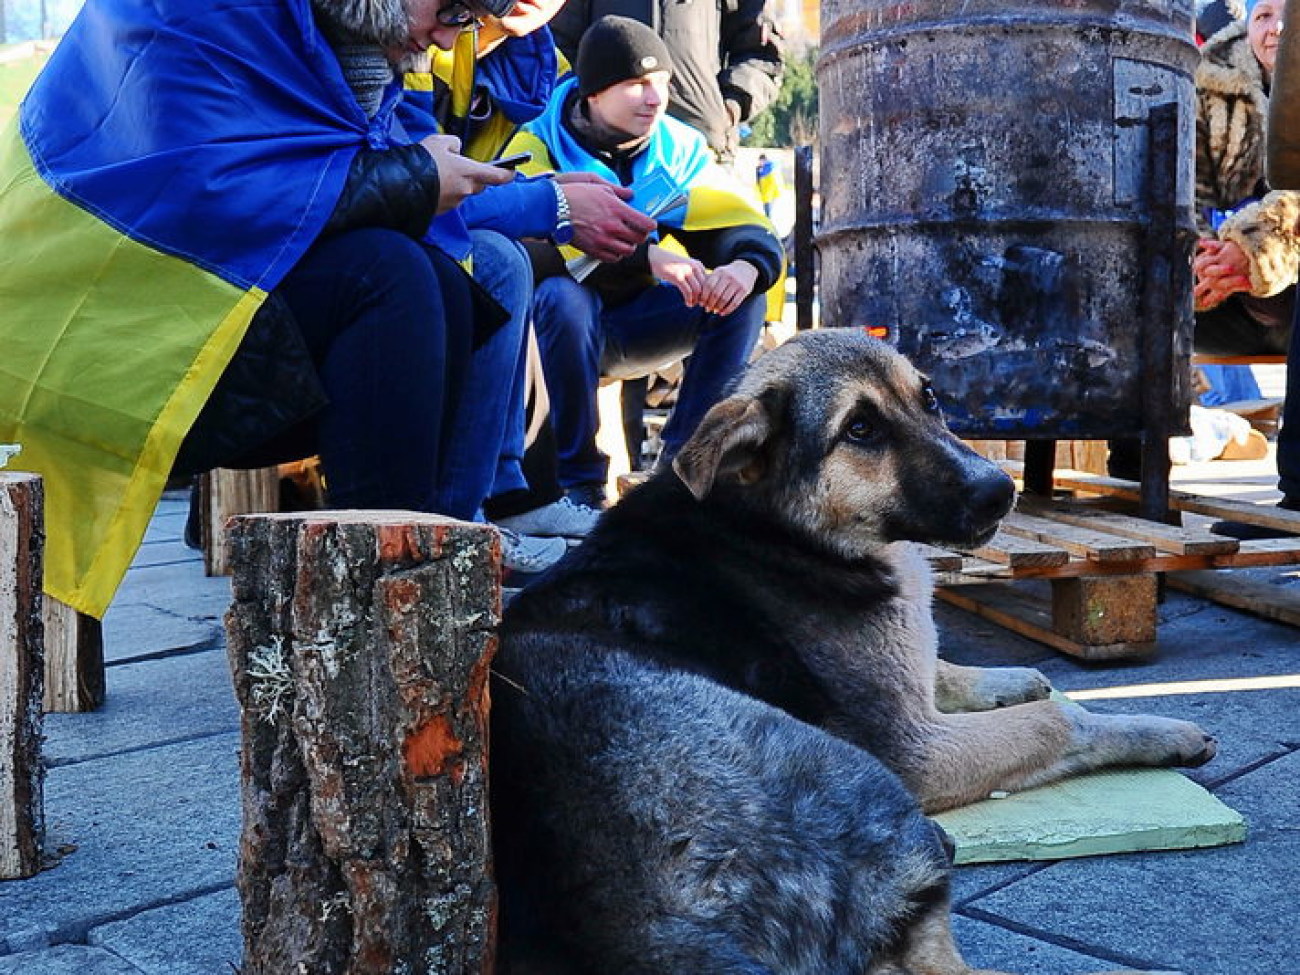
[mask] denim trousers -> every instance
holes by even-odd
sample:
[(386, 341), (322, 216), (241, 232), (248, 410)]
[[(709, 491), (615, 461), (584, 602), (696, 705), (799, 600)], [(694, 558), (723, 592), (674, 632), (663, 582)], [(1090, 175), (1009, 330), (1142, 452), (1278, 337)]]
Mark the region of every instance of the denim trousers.
[(541, 351), (557, 443), (559, 480), (564, 487), (606, 481), (610, 459), (595, 445), (598, 425), (597, 389), (601, 376), (617, 379), (639, 378), (688, 356), (677, 402), (663, 432), (664, 458), (674, 457), (710, 408), (721, 399), (730, 381), (743, 369), (762, 329), (766, 297), (754, 294), (729, 315), (720, 316), (687, 306), (676, 286), (664, 283), (653, 286), (625, 304), (606, 308), (596, 292), (564, 276), (548, 278), (538, 286), (533, 303), (534, 322)]
[(508, 321), (494, 332), (471, 357), (465, 375), (459, 415), (453, 417), (445, 464), (445, 483), (454, 490), (452, 496), (440, 500), (445, 510), (464, 506), (454, 495), (455, 488), (463, 483), (482, 484), (487, 461), (493, 461), (490, 485), (473, 517), (483, 521), (481, 502), (487, 498), (528, 489), (522, 467), (525, 444), (526, 331), (529, 321), (533, 288), (531, 264), (521, 244), (491, 230), (471, 230), (473, 276), (509, 315)]
[(444, 253), (394, 231), (368, 227), (318, 241), (276, 289), (288, 302), (315, 362), (330, 404), (310, 422), (313, 446), (321, 455), (332, 505), (342, 508), (386, 508), (434, 512), (472, 520), (494, 486), (518, 353), (508, 334), (509, 324), (475, 348), (472, 299), (465, 273)]

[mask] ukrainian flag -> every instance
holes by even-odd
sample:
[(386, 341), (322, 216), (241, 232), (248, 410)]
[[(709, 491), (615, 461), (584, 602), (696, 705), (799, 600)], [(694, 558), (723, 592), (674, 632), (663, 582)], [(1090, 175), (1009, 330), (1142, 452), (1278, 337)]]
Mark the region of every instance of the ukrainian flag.
[(22, 444), (22, 466), (44, 476), (46, 495), (46, 592), (83, 612), (102, 617), (138, 546), (184, 436), (232, 355), (258, 306), (317, 237), (335, 205), (353, 156), (362, 146), (386, 146), (386, 113), (367, 121), (312, 19), (307, 0), (88, 0), (0, 141), (0, 441)]

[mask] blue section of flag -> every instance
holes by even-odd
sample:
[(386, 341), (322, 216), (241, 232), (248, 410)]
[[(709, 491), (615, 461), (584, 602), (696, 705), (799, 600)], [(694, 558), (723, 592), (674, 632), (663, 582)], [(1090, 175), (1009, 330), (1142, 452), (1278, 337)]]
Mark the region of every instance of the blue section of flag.
[(22, 134), (38, 170), (54, 190), (132, 238), (196, 264), (241, 287), (273, 288), (318, 235), (337, 202), (351, 159), (359, 148), (388, 146), (394, 94), (376, 119), (368, 120), (343, 79), (338, 63), (314, 24), (307, 0), (218, 0), (197, 4), (190, 0), (89, 0), (20, 109)]

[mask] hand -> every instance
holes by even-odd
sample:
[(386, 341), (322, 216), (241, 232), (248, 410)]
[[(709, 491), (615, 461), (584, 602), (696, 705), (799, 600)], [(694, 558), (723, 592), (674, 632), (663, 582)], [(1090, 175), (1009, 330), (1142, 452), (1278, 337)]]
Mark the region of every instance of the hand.
[(1249, 260), (1238, 244), (1209, 238), (1198, 241), (1196, 255), (1193, 263), (1194, 283), (1194, 307), (1198, 310), (1206, 310), (1219, 304), (1234, 293), (1249, 292), (1251, 288)]
[(668, 250), (657, 245), (652, 245), (649, 249), (649, 259), (652, 272), (656, 279), (675, 285), (689, 308), (699, 304), (704, 290), (708, 272), (703, 263), (697, 260)]
[(434, 134), (423, 139), (421, 143), (434, 159), (438, 170), (440, 188), (438, 212), (442, 213), (455, 208), (467, 197), (478, 193), (488, 186), (505, 184), (514, 180), (514, 174), (509, 170), (474, 161), (460, 154), (460, 140), (453, 136)]
[(735, 311), (752, 293), (758, 279), (758, 269), (748, 262), (743, 260), (737, 260), (712, 271), (707, 277), (699, 304), (707, 311), (719, 315), (728, 315)]
[(632, 190), (613, 184), (593, 173), (564, 173), (556, 175), (556, 181), (561, 185), (569, 203), (574, 229), (573, 243), (578, 249), (602, 262), (617, 261), (630, 255), (655, 229), (656, 221), (631, 207), (625, 201), (631, 198)]

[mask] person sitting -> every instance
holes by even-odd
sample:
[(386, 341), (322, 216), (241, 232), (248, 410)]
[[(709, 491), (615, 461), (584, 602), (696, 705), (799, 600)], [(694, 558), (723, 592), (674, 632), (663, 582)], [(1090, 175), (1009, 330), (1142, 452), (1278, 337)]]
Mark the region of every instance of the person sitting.
[[(504, 379), (487, 398), (465, 405), (462, 378), (471, 368), (508, 377), (523, 335), (500, 344), (511, 353), (494, 363), (496, 330), (510, 327), (500, 309), (428, 236), (433, 216), (513, 174), (460, 156), (456, 138), (438, 134), (412, 141), (393, 120), (401, 90), (392, 65), (409, 51), (450, 44), (474, 18), (506, 10), (503, 0), (387, 0), (363, 5), (331, 0), (208, 3), (200, 17), (182, 0), (88, 0), (4, 136), (0, 206), (3, 374), (0, 384), (0, 440), (21, 442), (26, 463), (46, 479), (46, 591), (84, 613), (102, 616), (137, 547), (169, 475), (243, 463), (254, 467), (319, 452), (333, 505), (356, 508), (404, 508), (472, 518), (490, 489), (499, 445), (478, 436), (481, 426), (496, 426), (512, 392)], [(480, 451), (472, 472), (451, 469), (445, 461), (456, 450)]]
[[(1217, 354), (1286, 354), (1293, 343), (1297, 277), (1300, 273), (1300, 193), (1271, 188), (1266, 178), (1265, 156), (1271, 84), (1282, 26), (1283, 0), (1255, 0), (1247, 4), (1246, 19), (1221, 29), (1205, 44), (1196, 77), (1198, 104), (1196, 160), (1196, 199), (1201, 235), (1194, 261), (1196, 319), (1194, 345), (1197, 352)], [(1278, 506), (1300, 511), (1300, 443), (1290, 436), (1279, 438), (1277, 460), (1283, 494)], [(1289, 368), (1286, 400), (1300, 400), (1300, 390), (1291, 381), (1297, 371)]]
[(646, 375), (663, 365), (689, 355), (677, 403), (664, 429), (662, 463), (669, 462), (748, 359), (764, 322), (765, 293), (781, 275), (784, 257), (779, 237), (732, 177), (716, 164), (701, 133), (665, 115), (672, 63), (664, 43), (653, 30), (632, 19), (610, 15), (595, 22), (582, 38), (573, 76), (556, 89), (545, 113), (511, 142), (510, 151), (532, 151), (532, 170), (589, 171), (633, 189), (632, 205), (649, 212), (657, 197), (685, 194), (685, 202), (657, 215), (659, 230), (678, 247), (650, 241), (622, 261), (602, 264), (581, 281), (573, 279), (555, 247), (543, 247), (537, 261), (541, 271), (533, 311), (557, 437), (560, 482), (570, 496), (594, 506), (603, 505), (609, 459), (595, 445), (598, 425), (597, 388), (601, 375), (622, 379)]
[[(527, 0), (461, 34), (450, 50), (432, 49), (404, 64), (403, 84), (407, 92), (399, 113), (406, 130), (417, 137), (437, 130), (461, 137), (466, 155), (485, 161), (497, 159), (519, 126), (542, 113), (558, 78), (557, 54), (547, 25), (563, 0)], [(547, 399), (537, 358), (526, 345), (517, 350), (515, 401), (508, 413), (493, 491), (484, 504), (484, 513), (514, 541), (521, 539), (535, 548), (539, 568), (565, 552), (564, 539), (580, 539), (592, 529), (599, 512), (565, 498), (555, 476), (554, 440), (546, 414)], [(463, 244), (459, 253), (472, 255), (473, 273), (523, 330), (528, 326), (533, 288), (530, 262), (517, 241), (522, 237), (547, 237), (555, 232), (559, 208), (559, 194), (550, 179), (521, 179), (489, 189), (440, 220), (444, 227), (458, 223), (451, 235)], [(578, 244), (613, 261), (627, 255), (654, 229), (654, 223), (623, 202), (632, 194), (591, 174), (560, 174)], [(524, 392), (528, 393), (532, 416), (526, 421)], [(485, 382), (500, 383), (499, 376), (483, 376)], [(555, 540), (537, 544), (531, 536)]]

